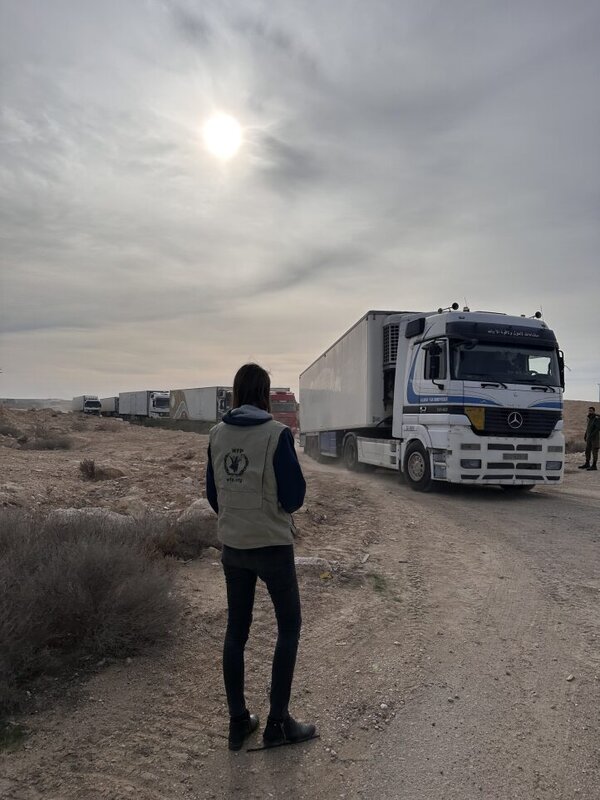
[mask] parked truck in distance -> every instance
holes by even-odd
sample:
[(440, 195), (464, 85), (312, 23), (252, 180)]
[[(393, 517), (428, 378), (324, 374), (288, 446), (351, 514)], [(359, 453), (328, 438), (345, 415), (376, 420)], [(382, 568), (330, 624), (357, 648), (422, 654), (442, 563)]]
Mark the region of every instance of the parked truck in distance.
[(107, 416), (114, 417), (119, 415), (119, 396), (100, 398), (102, 416)]
[(563, 408), (564, 364), (555, 336), (538, 314), (530, 318), (487, 312), (460, 311), (457, 304), (435, 312), (369, 311), (300, 375), (300, 417), (301, 439), (306, 453), (316, 459), (339, 458), (351, 471), (379, 467), (400, 471), (413, 489), (427, 491), (434, 481), (481, 485), (499, 485), (506, 489), (526, 490), (538, 485), (557, 485), (562, 479), (564, 464)]
[(72, 411), (87, 414), (100, 415), (101, 409), (101, 405), (97, 396), (93, 395), (85, 395), (74, 397), (71, 405)]
[(206, 422), (218, 422), (231, 407), (232, 403), (232, 387), (213, 386), (197, 388), (171, 390), (170, 397), (170, 415), (172, 419), (196, 420)]
[(270, 394), (271, 412), (274, 419), (284, 424), (289, 427), (295, 436), (299, 430), (298, 417), (298, 405), (294, 394), (288, 386), (284, 388), (272, 388)]
[(144, 391), (122, 392), (119, 395), (119, 416), (126, 420), (133, 419), (156, 418), (168, 417), (170, 405), (170, 392), (159, 390), (142, 390)]

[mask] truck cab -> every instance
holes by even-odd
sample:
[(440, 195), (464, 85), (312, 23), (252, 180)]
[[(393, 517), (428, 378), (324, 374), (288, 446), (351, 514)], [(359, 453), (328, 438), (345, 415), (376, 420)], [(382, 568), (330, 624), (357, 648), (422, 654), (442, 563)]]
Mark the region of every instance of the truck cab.
[(274, 419), (284, 424), (290, 428), (295, 437), (298, 431), (298, 405), (294, 393), (288, 388), (280, 389), (276, 388), (271, 390), (270, 395), (271, 411)]
[(524, 318), (492, 313), (451, 310), (446, 312), (387, 320), (383, 331), (398, 341), (395, 375), (392, 435), (402, 441), (403, 466), (408, 482), (426, 485), (431, 479), (529, 488), (538, 483), (560, 482), (563, 473), (564, 438), (562, 432), (563, 359), (553, 332), (540, 318)]

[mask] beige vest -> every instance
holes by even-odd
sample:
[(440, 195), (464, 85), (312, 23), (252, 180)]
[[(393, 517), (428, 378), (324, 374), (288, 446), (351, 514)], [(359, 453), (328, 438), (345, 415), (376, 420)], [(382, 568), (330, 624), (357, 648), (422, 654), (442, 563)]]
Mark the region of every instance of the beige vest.
[(276, 545), (287, 545), (293, 543), (293, 524), (291, 516), (279, 504), (277, 496), (277, 484), (273, 464), (273, 457), (284, 425), (274, 420), (250, 426), (234, 426), (222, 422), (210, 430), (211, 456), (219, 504), (218, 525), (218, 537), (223, 544), (236, 548), (255, 548)]

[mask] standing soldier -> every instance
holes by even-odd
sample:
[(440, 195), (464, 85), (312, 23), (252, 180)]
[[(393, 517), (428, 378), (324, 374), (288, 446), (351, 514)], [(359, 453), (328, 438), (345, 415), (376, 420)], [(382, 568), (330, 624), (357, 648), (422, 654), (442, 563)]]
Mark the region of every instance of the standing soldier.
[(590, 406), (588, 410), (587, 425), (584, 439), (586, 443), (585, 456), (585, 463), (578, 468), (590, 471), (597, 471), (597, 465), (600, 442), (600, 416), (597, 415), (595, 407)]

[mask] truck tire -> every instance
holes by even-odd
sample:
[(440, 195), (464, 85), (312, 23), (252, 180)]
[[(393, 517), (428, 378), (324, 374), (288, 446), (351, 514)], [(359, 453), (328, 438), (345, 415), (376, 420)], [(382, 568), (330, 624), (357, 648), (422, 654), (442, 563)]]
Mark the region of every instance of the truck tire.
[(407, 484), (413, 489), (417, 491), (426, 492), (430, 490), (432, 486), (432, 482), (430, 460), (428, 453), (420, 442), (414, 441), (408, 445), (405, 455), (404, 462), (404, 474)]
[(344, 441), (343, 450), (343, 463), (346, 468), (351, 471), (361, 472), (365, 471), (366, 466), (358, 460), (358, 448), (356, 436), (353, 434), (349, 434)]

